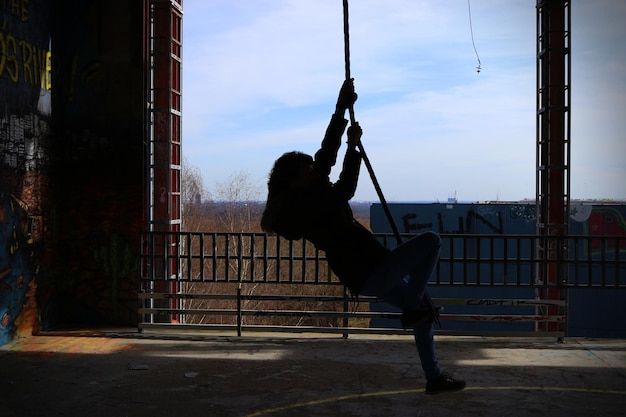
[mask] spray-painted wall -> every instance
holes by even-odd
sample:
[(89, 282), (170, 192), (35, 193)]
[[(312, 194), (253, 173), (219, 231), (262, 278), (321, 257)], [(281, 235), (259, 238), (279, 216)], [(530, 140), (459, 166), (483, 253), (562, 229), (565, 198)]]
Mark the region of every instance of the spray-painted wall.
[[(449, 204), (389, 204), (395, 224), (401, 233), (418, 233), (429, 230), (442, 234), (489, 234), (536, 235), (536, 205), (527, 203)], [(626, 323), (622, 318), (626, 316), (626, 291), (621, 290), (578, 288), (569, 290), (568, 332), (569, 336), (612, 337), (626, 337)], [(626, 206), (620, 205), (578, 203), (572, 205), (570, 219), (570, 234), (580, 236), (626, 236)], [(431, 288), (432, 296), (477, 299), (500, 298), (531, 298), (535, 295), (532, 289), (463, 288)], [(391, 227), (380, 203), (371, 206), (370, 221), (372, 230), (377, 233), (391, 233)], [(490, 330), (513, 331), (533, 331), (533, 323), (493, 323)], [(486, 328), (483, 323), (446, 323), (446, 328), (452, 330), (477, 330)], [(524, 311), (517, 307), (501, 306), (495, 314), (533, 314), (532, 307)], [(598, 259), (602, 256), (600, 240), (593, 240), (591, 254)], [(446, 312), (455, 313), (455, 309), (472, 309), (478, 311), (480, 306), (446, 307)], [(617, 249), (621, 260), (626, 259), (626, 246), (617, 248), (609, 248), (612, 254)], [(510, 269), (508, 279), (516, 280), (515, 269)], [(581, 245), (579, 256), (586, 256), (588, 249)], [(593, 285), (599, 284), (600, 274), (595, 274)], [(463, 275), (462, 265), (457, 270), (455, 276)], [(584, 278), (589, 275), (586, 269), (579, 271)], [(626, 273), (622, 264), (619, 274), (623, 277)], [(450, 257), (444, 246), (442, 257)], [(608, 276), (615, 276), (615, 269), (608, 271)], [(529, 258), (530, 253), (522, 253), (523, 257)], [(441, 273), (445, 275), (447, 271), (442, 267)], [(474, 274), (474, 270), (470, 268), (467, 273)], [(474, 282), (473, 274), (467, 280)], [(494, 314), (483, 309), (482, 313)]]
[(136, 321), (136, 297), (139, 238), (143, 225), (143, 63), (142, 40), (143, 16), (142, 2), (111, 2), (99, 0), (0, 0), (0, 199), (0, 344), (4, 344), (17, 334), (27, 334), (39, 328), (80, 323), (132, 323)]
[(44, 209), (48, 205), (47, 194), (48, 183), (46, 173), (50, 163), (49, 149), (51, 125), (51, 58), (49, 17), (51, 4), (46, 1), (0, 1), (0, 124), (0, 245), (0, 344), (4, 343), (20, 329), (27, 333), (37, 326), (36, 301), (36, 277), (40, 269), (44, 253)]

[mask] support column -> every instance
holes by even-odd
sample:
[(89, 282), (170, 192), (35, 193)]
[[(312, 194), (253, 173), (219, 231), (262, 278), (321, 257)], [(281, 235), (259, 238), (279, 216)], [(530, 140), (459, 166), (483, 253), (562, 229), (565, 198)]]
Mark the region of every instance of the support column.
[[(570, 176), (570, 35), (571, 18), (570, 2), (565, 0), (538, 0), (537, 5), (537, 150), (536, 173), (537, 233), (539, 239), (537, 250), (538, 265), (537, 270), (537, 282), (543, 285), (538, 291), (539, 298), (551, 300), (562, 300), (567, 297), (563, 284), (567, 282), (567, 271), (562, 260), (568, 256), (566, 238), (569, 234)], [(567, 323), (548, 323), (538, 325), (538, 331), (560, 332), (564, 338)], [(559, 307), (548, 307), (543, 313), (552, 316), (567, 314)]]

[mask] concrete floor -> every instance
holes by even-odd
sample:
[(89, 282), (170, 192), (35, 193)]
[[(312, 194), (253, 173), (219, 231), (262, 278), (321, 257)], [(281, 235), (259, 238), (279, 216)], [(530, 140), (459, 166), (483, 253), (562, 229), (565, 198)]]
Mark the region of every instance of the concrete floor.
[(434, 396), (423, 394), (424, 382), (412, 340), (404, 336), (356, 336), (345, 339), (320, 335), (262, 335), (241, 338), (215, 335), (170, 335), (117, 329), (106, 331), (54, 332), (22, 339), (0, 348), (0, 417), (45, 416), (152, 416), (184, 417), (207, 416), (249, 417), (403, 416), (626, 416), (626, 339), (567, 339), (563, 345), (551, 339), (525, 338), (436, 337), (442, 368), (469, 382), (465, 391)]

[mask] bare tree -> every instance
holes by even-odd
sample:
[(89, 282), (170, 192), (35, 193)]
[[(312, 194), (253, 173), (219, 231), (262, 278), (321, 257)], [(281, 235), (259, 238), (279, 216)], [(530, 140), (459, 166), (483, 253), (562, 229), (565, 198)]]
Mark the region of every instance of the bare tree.
[(229, 232), (253, 232), (260, 231), (259, 221), (261, 209), (261, 205), (259, 204), (260, 192), (253, 182), (251, 181), (249, 173), (245, 171), (241, 171), (232, 175), (223, 182), (217, 182), (215, 189), (215, 198), (220, 204), (220, 208), (216, 214), (217, 219), (222, 223), (219, 225)]
[(182, 208), (183, 230), (188, 231), (199, 231), (201, 227), (203, 214), (202, 209), (203, 200), (208, 199), (208, 192), (204, 190), (204, 185), (202, 175), (198, 167), (190, 165), (185, 157), (183, 156), (181, 168), (181, 198)]

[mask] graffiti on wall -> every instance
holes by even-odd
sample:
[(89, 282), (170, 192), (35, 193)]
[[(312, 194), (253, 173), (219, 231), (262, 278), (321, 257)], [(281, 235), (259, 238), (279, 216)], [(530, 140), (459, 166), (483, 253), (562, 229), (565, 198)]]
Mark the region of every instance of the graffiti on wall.
[[(3, 156), (2, 172), (14, 172), (19, 175), (39, 168), (40, 163), (45, 157), (44, 142), (49, 132), (49, 122), (46, 117), (51, 115), (51, 88), (52, 56), (50, 34), (43, 22), (47, 20), (47, 2), (28, 0), (0, 0), (0, 105), (3, 110), (0, 114), (0, 150)], [(19, 190), (9, 189), (13, 193), (19, 195)], [(18, 180), (13, 186), (20, 185)]]
[[(390, 209), (401, 233), (418, 233), (430, 230), (443, 234), (536, 234), (536, 209), (534, 204), (499, 203), (482, 204), (440, 204), (391, 204)], [(626, 236), (626, 206), (614, 204), (602, 204), (574, 203), (570, 208), (570, 235), (595, 236), (608, 236), (621, 237)], [(603, 253), (626, 253), (626, 239), (594, 239), (590, 241), (593, 256)], [(391, 233), (390, 226), (380, 204), (374, 204), (371, 208), (370, 223), (373, 231), (379, 233)], [(589, 243), (584, 240), (584, 246)]]
[[(429, 230), (435, 231), (441, 234), (472, 234), (476, 233), (485, 234), (522, 233), (534, 232), (536, 216), (535, 206), (531, 204), (441, 204), (392, 204), (390, 208), (394, 219), (399, 227), (401, 233), (418, 233)], [(390, 232), (390, 227), (380, 204), (374, 204), (371, 208), (370, 222), (373, 230), (380, 233)]]
[(31, 216), (25, 203), (12, 195), (1, 193), (0, 198), (0, 241), (5, 243), (0, 248), (0, 345), (5, 343), (16, 333), (18, 326), (31, 330), (37, 326), (35, 314), (37, 308), (27, 309), (22, 308), (27, 303), (34, 307), (36, 286), (35, 281), (39, 252), (38, 248), (42, 238), (42, 222), (40, 216)]
[[(536, 233), (536, 208), (534, 204), (499, 203), (453, 204), (404, 203), (402, 204), (390, 204), (390, 211), (401, 233), (418, 233), (430, 230), (443, 234), (532, 234)], [(622, 205), (611, 205), (573, 204), (570, 210), (570, 235), (626, 236), (626, 207)], [(391, 233), (391, 228), (380, 204), (376, 203), (371, 206), (370, 221), (372, 229), (378, 233)]]
[(42, 89), (51, 90), (51, 52), (49, 48), (41, 48), (27, 41), (15, 37), (14, 35), (0, 31), (0, 49), (3, 51), (0, 59), (0, 76), (4, 76), (15, 83), (26, 83), (38, 86)]
[[(590, 213), (588, 217), (584, 222), (584, 234), (590, 236), (617, 236), (619, 237), (626, 236), (626, 221), (623, 215), (617, 208), (605, 206), (595, 207)], [(612, 239), (593, 239), (591, 243), (593, 254), (600, 254), (604, 251), (613, 251), (626, 252), (626, 239), (620, 239), (619, 241)]]
[(41, 264), (44, 223), (43, 211), (47, 183), (45, 172), (49, 159), (46, 150), (50, 129), (52, 52), (48, 22), (50, 2), (43, 0), (0, 0), (0, 153), (2, 157), (0, 164), (0, 345), (7, 342), (16, 334), (27, 334), (38, 328), (37, 305), (35, 298), (36, 278)]
[[(52, 70), (52, 50), (51, 39), (47, 26), (48, 17), (47, 8), (47, 2), (28, 0), (0, 0), (0, 89), (3, 93), (2, 101), (11, 100), (5, 107), (11, 107), (13, 113), (21, 113), (31, 108), (34, 101), (40, 114), (50, 115), (50, 93), (52, 86), (51, 74)], [(19, 94), (8, 94), (8, 91), (19, 91)]]

